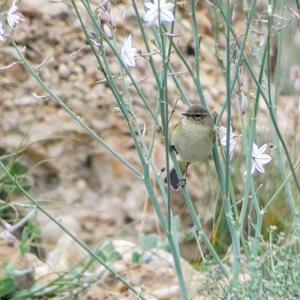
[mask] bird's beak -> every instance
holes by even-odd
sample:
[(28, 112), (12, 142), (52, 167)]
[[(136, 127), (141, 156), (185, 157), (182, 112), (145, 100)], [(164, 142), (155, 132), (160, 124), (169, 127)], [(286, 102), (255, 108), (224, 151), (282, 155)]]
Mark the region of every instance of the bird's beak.
[(182, 115), (186, 117), (190, 116), (190, 114), (186, 112), (182, 113)]

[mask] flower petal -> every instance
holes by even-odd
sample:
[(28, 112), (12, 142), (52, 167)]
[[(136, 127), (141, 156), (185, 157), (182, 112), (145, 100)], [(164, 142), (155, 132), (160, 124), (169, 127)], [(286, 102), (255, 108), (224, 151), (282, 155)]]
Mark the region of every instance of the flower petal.
[(135, 57), (138, 49), (132, 48), (132, 37), (130, 34), (127, 38), (125, 37), (122, 49), (121, 50), (121, 57), (125, 66), (128, 67), (135, 67)]
[(265, 164), (269, 163), (272, 159), (268, 154), (261, 154), (260, 156), (256, 157), (256, 161), (257, 160), (259, 164)]
[(152, 2), (148, 2), (143, 5), (149, 10), (155, 8), (155, 4), (151, 3)]
[(145, 7), (147, 11), (145, 15), (144, 16), (144, 22), (145, 20), (147, 26), (159, 26), (159, 23), (169, 23), (174, 21), (174, 17), (173, 13), (174, 5), (173, 3), (167, 3), (166, 0), (154, 0), (154, 2), (153, 3), (149, 2), (145, 3)]
[(149, 10), (144, 16), (144, 20), (147, 24), (149, 26), (158, 25), (158, 12), (155, 10)]
[[(251, 174), (254, 174), (256, 167), (255, 169), (255, 165), (252, 159), (251, 172)], [(247, 175), (247, 172), (246, 173)]]
[(258, 162), (255, 158), (253, 161), (256, 169), (261, 173), (264, 173), (265, 172), (263, 166), (263, 164), (260, 164), (259, 161)]
[(254, 143), (253, 142), (252, 152), (252, 156), (254, 156), (255, 157), (258, 150), (258, 146)]
[(163, 5), (161, 4), (163, 10), (167, 10), (172, 11), (174, 8), (174, 4), (172, 3), (167, 3)]
[(265, 152), (267, 148), (267, 146), (269, 145), (265, 144), (259, 148), (256, 154), (256, 156), (258, 156)]
[(161, 8), (164, 4), (165, 6), (165, 0), (154, 0), (154, 3), (156, 7), (158, 7), (159, 3)]
[(8, 11), (8, 15), (10, 15), (14, 14), (17, 10), (17, 6), (14, 4), (13, 4)]
[(166, 10), (162, 10), (161, 13), (161, 22), (168, 22), (166, 23), (172, 22), (174, 21), (174, 17), (172, 12)]

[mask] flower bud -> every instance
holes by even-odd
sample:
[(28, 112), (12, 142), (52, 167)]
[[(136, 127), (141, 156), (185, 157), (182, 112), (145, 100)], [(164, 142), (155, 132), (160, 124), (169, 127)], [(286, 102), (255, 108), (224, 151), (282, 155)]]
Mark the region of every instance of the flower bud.
[(110, 27), (105, 23), (104, 22), (103, 29), (103, 30), (105, 34), (108, 38), (112, 38), (112, 33)]
[(269, 3), (267, 11), (267, 15), (270, 17), (272, 17), (273, 13), (272, 12), (272, 7)]
[(109, 17), (109, 21), (112, 27), (115, 28), (117, 24), (116, 23), (116, 18), (112, 11), (111, 10)]
[(241, 92), (240, 99), (241, 114), (242, 113), (244, 115), (248, 107), (248, 100), (247, 98), (243, 92)]

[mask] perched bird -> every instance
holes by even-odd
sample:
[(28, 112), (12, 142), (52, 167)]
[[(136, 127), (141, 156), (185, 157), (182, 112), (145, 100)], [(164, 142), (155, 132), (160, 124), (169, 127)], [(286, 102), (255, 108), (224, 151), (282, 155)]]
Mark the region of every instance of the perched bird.
[[(213, 146), (215, 142), (214, 118), (208, 110), (202, 106), (198, 105), (191, 105), (186, 112), (182, 113), (183, 117), (174, 127), (171, 134), (171, 144), (170, 151), (175, 150), (178, 155), (177, 157), (180, 168), (184, 176), (186, 175), (188, 165), (191, 163), (204, 160), (209, 156), (212, 151)], [(170, 171), (170, 183), (172, 188), (176, 190), (181, 184), (174, 167)]]

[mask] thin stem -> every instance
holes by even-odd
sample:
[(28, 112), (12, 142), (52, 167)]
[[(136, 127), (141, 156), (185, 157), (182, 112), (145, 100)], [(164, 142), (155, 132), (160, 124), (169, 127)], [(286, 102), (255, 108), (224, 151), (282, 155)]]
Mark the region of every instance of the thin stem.
[(227, 124), (226, 147), (225, 175), (225, 189), (222, 194), (223, 195), (226, 218), (229, 230), (231, 234), (232, 241), (234, 254), (233, 271), (233, 275), (232, 282), (234, 286), (237, 282), (240, 271), (240, 241), (238, 237), (238, 233), (234, 226), (234, 218), (231, 207), (229, 190), (230, 184), (230, 153), (231, 113), (231, 79), (230, 75), (231, 63), (231, 37), (230, 33), (231, 25), (231, 11), (230, 0), (227, 0), (227, 6), (226, 29), (226, 87), (227, 119)]
[[(188, 189), (187, 185), (184, 185), (183, 189), (182, 189), (184, 197), (185, 202), (188, 208), (190, 214), (192, 218), (193, 222), (196, 227), (198, 235), (199, 235), (199, 239), (204, 241), (205, 244), (211, 254), (213, 258), (216, 262), (225, 276), (229, 276), (228, 271), (223, 264), (217, 253), (213, 247), (209, 240), (205, 234), (202, 227), (200, 217), (196, 212), (191, 199)], [(173, 150), (170, 154), (172, 160), (178, 177), (180, 179), (182, 179), (182, 173), (175, 155), (174, 151)]]
[(9, 171), (0, 160), (0, 166), (1, 168), (12, 182), (13, 182), (29, 201), (33, 203), (36, 207), (39, 210), (61, 229), (69, 236), (73, 239), (76, 244), (77, 244), (88, 254), (96, 261), (98, 262), (117, 279), (119, 280), (139, 298), (139, 299), (146, 300), (132, 285), (132, 284), (127, 281), (123, 276), (103, 261), (91, 250), (72, 233), (68, 230), (58, 221), (45, 209), (28, 193), (18, 181), (16, 177), (12, 176)]
[(20, 60), (29, 72), (43, 89), (48, 93), (50, 97), (64, 109), (86, 132), (100, 144), (109, 152), (116, 158), (129, 168), (132, 173), (138, 177), (142, 179), (142, 174), (133, 166), (126, 160), (122, 157), (114, 150), (110, 146), (104, 142), (98, 134), (94, 131), (77, 115), (67, 106), (63, 100), (51, 91), (45, 83), (40, 77), (38, 73), (34, 70), (32, 66), (27, 60), (14, 41), (12, 41), (13, 46), (18, 54)]
[[(290, 172), (283, 181), (276, 191), (270, 199), (266, 204), (264, 207), (264, 211), (267, 212), (271, 205), (276, 199), (281, 192), (283, 188), (285, 188), (289, 180), (292, 175), (292, 173)], [(300, 164), (300, 160), (298, 160), (295, 165), (294, 168), (296, 171)]]
[[(240, 224), (243, 226), (246, 213), (247, 209), (249, 193), (251, 184), (251, 180), (252, 174), (251, 176), (250, 172), (252, 161), (252, 156), (253, 144), (255, 139), (256, 125), (256, 120), (258, 112), (260, 94), (261, 94), (259, 89), (257, 89), (255, 100), (255, 104), (249, 136), (248, 143), (245, 143), (249, 146), (246, 150), (246, 162), (247, 176), (244, 195), (243, 199), (244, 199), (240, 215)], [(259, 77), (258, 82), (260, 83), (262, 82), (267, 54), (267, 44), (264, 49), (264, 51), (261, 63)]]
[[(156, 118), (155, 114), (153, 110), (149, 104), (144, 94), (137, 84), (130, 72), (122, 60), (119, 54), (108, 38), (106, 36), (101, 27), (97, 21), (91, 8), (88, 1), (84, 0), (81, 0), (81, 1), (85, 8), (92, 22), (94, 28), (97, 33), (107, 44), (111, 50), (114, 55), (117, 59), (124, 69), (126, 74), (130, 79), (131, 83), (134, 87), (139, 97), (143, 102), (145, 106), (150, 113), (153, 119), (156, 120)], [(80, 15), (74, 0), (71, 0), (73, 6), (77, 11), (76, 13), (78, 17)]]
[(192, 0), (191, 3), (192, 8), (191, 11), (192, 19), (193, 37), (194, 41), (195, 61), (195, 65), (194, 72), (193, 76), (197, 91), (198, 96), (200, 97), (200, 101), (202, 105), (206, 107), (206, 103), (201, 83), (200, 76), (200, 44), (201, 38), (199, 34), (198, 23), (197, 24), (196, 13), (196, 7), (198, 0)]
[[(275, 78), (275, 89), (273, 98), (271, 95), (271, 66), (270, 68), (271, 60), (271, 56), (268, 51), (268, 92), (269, 102), (273, 109), (274, 116), (277, 121), (277, 113), (275, 108), (279, 98), (280, 90), (281, 68), (280, 64), (282, 57), (282, 43), (283, 31), (278, 32), (278, 48)], [(285, 165), (282, 159), (282, 154), (280, 142), (275, 131), (274, 135), (276, 142), (276, 154), (282, 179), (284, 180), (287, 176)], [(287, 196), (289, 205), (294, 216), (298, 214), (298, 210), (296, 206), (292, 191), (291, 186), (289, 182), (285, 185), (285, 189)], [(271, 31), (272, 19), (269, 15), (268, 20), (268, 42), (271, 46)], [(280, 14), (282, 17), (284, 6), (284, 0), (280, 4)]]
[[(283, 148), (288, 161), (289, 166), (292, 172), (293, 178), (296, 184), (297, 189), (300, 194), (300, 182), (298, 177), (293, 168), (293, 164), (287, 147), (279, 128), (275, 117), (273, 111), (272, 107), (268, 102), (267, 98), (259, 82), (256, 77), (252, 67), (251, 66), (245, 53), (243, 53), (243, 58), (246, 65), (249, 71), (251, 76), (254, 81), (264, 100), (268, 109), (271, 119), (273, 125), (276, 133)], [(226, 15), (222, 6), (220, 4), (218, 7), (225, 21), (226, 21)], [(237, 46), (241, 49), (241, 46), (237, 39), (236, 35), (232, 27), (231, 31), (233, 35), (237, 42)]]

